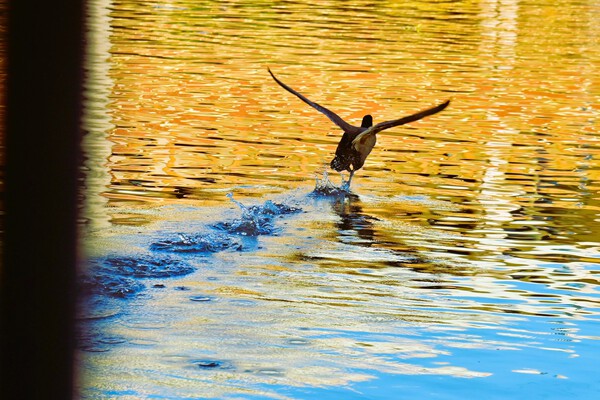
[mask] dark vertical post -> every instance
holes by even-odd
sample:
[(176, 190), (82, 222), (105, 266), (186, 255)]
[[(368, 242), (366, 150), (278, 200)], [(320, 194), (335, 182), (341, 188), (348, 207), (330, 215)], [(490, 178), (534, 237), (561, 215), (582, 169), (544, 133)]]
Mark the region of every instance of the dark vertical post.
[(70, 399), (73, 395), (73, 369), (75, 286), (77, 251), (77, 187), (80, 146), (81, 85), (83, 44), (83, 0), (9, 0), (8, 13), (6, 109), (5, 120), (5, 163), (3, 203), (4, 215), (2, 261), (0, 272), (1, 348), (0, 399)]

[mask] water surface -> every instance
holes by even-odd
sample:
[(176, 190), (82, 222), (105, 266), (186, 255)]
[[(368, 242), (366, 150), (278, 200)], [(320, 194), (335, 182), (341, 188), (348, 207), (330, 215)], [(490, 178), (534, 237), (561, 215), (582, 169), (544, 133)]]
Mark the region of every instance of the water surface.
[[(83, 398), (388, 399), (406, 398), (461, 399), (476, 392), (488, 399), (523, 398), (593, 398), (600, 395), (600, 383), (595, 366), (600, 352), (600, 194), (599, 70), (600, 8), (595, 1), (521, 2), (516, 0), (371, 2), (224, 2), (91, 0), (90, 5), (86, 93), (86, 208), (82, 228), (88, 262), (82, 281), (88, 294), (81, 318), (80, 391)], [(378, 144), (353, 180), (352, 194), (329, 196), (312, 192), (327, 179), (339, 186), (341, 175), (326, 170), (341, 134), (329, 120), (277, 86), (267, 73), (267, 65), (287, 84), (357, 125), (367, 112), (378, 122), (400, 117), (451, 98), (451, 106), (438, 115), (378, 134)]]

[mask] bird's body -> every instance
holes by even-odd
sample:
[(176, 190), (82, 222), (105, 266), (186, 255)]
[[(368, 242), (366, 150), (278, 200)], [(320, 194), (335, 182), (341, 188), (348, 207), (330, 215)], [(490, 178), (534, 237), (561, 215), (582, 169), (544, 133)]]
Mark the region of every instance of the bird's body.
[(283, 88), (296, 96), (304, 102), (327, 116), (330, 120), (344, 131), (343, 135), (337, 147), (334, 159), (330, 163), (331, 168), (339, 172), (344, 171), (350, 171), (350, 177), (347, 184), (349, 188), (354, 172), (362, 168), (368, 156), (376, 143), (376, 134), (383, 130), (418, 120), (441, 111), (447, 107), (450, 102), (449, 100), (435, 107), (427, 109), (400, 119), (383, 122), (373, 125), (373, 120), (371, 115), (364, 116), (360, 127), (354, 126), (346, 122), (335, 113), (317, 103), (311, 101), (307, 98), (282, 82), (268, 69), (269, 72), (275, 81)]
[(363, 118), (360, 129), (353, 131), (345, 131), (337, 147), (334, 159), (330, 163), (331, 168), (339, 172), (346, 170), (352, 173), (362, 167), (367, 157), (370, 153), (376, 143), (376, 135), (372, 135), (365, 139), (363, 143), (357, 143), (356, 147), (353, 142), (358, 136), (372, 126), (372, 117), (368, 115)]

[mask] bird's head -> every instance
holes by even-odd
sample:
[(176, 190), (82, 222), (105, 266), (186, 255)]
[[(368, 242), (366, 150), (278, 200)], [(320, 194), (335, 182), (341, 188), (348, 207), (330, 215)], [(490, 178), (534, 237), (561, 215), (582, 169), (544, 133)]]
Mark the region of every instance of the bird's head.
[(371, 115), (365, 115), (362, 120), (361, 127), (366, 128), (373, 126), (373, 119)]

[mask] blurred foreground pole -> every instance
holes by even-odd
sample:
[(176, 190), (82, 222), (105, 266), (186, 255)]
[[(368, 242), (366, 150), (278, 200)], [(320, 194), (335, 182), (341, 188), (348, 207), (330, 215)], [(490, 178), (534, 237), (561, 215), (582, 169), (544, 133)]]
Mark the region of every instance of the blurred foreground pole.
[(7, 17), (8, 31), (6, 51), (7, 68), (4, 126), (5, 165), (2, 208), (4, 212), (2, 262), (0, 273), (0, 346), (0, 399), (68, 399), (73, 397), (73, 370), (75, 286), (77, 251), (77, 185), (80, 150), (81, 79), (83, 46), (83, 0), (9, 0)]

